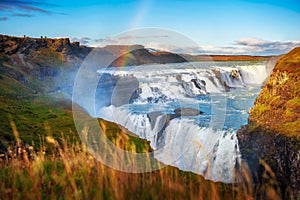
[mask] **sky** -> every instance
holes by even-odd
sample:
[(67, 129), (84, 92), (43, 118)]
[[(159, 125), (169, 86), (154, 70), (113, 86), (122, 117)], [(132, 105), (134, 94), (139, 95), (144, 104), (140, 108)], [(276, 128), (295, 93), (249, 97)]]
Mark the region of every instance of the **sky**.
[[(114, 44), (126, 44), (130, 42), (127, 37), (115, 37), (126, 31), (146, 27), (170, 30), (180, 34), (196, 42), (196, 46), (186, 46), (187, 53), (200, 54), (204, 53), (215, 54), (239, 54), (262, 55), (271, 55), (285, 53), (295, 47), (300, 45), (300, 0), (265, 0), (238, 0), (234, 1), (224, 0), (212, 0), (208, 1), (194, 0), (86, 0), (82, 1), (60, 0), (0, 0), (0, 34), (35, 37), (45, 36), (49, 38), (70, 37), (72, 41), (80, 41), (82, 45), (98, 46), (100, 41), (107, 39)], [(162, 45), (147, 41), (144, 46), (167, 50), (175, 51), (174, 45)], [(159, 36), (160, 30), (154, 36)], [(131, 38), (136, 36), (130, 34)]]

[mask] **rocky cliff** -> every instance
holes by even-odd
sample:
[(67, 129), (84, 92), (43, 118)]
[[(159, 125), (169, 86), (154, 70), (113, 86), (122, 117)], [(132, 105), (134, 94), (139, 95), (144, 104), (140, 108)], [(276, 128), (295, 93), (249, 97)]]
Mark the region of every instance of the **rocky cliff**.
[(279, 59), (274, 68), (272, 74), (256, 100), (253, 108), (251, 109), (247, 126), (241, 128), (238, 133), (239, 144), (243, 159), (249, 164), (256, 190), (256, 197), (259, 199), (273, 198), (292, 199), (300, 199), (300, 103), (300, 47), (293, 50)]
[[(22, 64), (26, 65), (25, 59), (27, 60), (37, 57), (37, 55), (32, 55), (39, 53), (42, 55), (46, 54), (50, 55), (50, 51), (52, 54), (56, 54), (56, 58), (60, 61), (70, 62), (73, 64), (77, 64), (89, 53), (92, 49), (88, 47), (82, 46), (77, 42), (70, 42), (69, 38), (60, 38), (56, 39), (44, 38), (15, 37), (4, 35), (0, 35), (0, 53), (8, 56), (17, 55), (20, 57)], [(32, 62), (36, 61), (35, 58)], [(49, 61), (49, 58), (45, 59)]]
[[(51, 91), (57, 87), (54, 78), (72, 72), (76, 72), (82, 61), (92, 49), (88, 47), (82, 46), (78, 43), (73, 43), (67, 38), (54, 39), (44, 38), (13, 37), (4, 35), (0, 35), (0, 72), (1, 80), (0, 84), (2, 88), (6, 88), (5, 83), (12, 83), (19, 86), (17, 91), (8, 89), (6, 93), (14, 93), (19, 96), (25, 88), (33, 93)], [(71, 81), (67, 77), (61, 79), (62, 84), (67, 85), (71, 85)], [(6, 85), (11, 86), (11, 84)]]
[[(71, 90), (72, 82), (78, 69), (85, 58), (94, 48), (82, 46), (77, 42), (72, 42), (67, 38), (60, 38), (56, 39), (44, 38), (15, 37), (4, 35), (0, 35), (0, 76), (7, 81), (15, 80), (19, 82), (23, 85), (32, 90), (33, 93), (37, 92), (51, 92), (61, 90)], [(184, 62), (187, 60), (176, 54), (168, 52), (151, 52), (142, 45), (110, 45), (102, 48), (101, 47), (99, 56), (111, 55), (117, 59), (109, 65), (112, 66), (139, 65), (153, 63), (165, 63)]]

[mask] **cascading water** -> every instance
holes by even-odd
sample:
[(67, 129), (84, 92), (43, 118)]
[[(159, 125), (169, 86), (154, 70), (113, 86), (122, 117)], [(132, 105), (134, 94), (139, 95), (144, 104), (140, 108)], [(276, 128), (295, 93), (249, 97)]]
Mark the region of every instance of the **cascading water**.
[[(207, 63), (188, 63), (144, 66), (117, 68), (110, 68), (100, 74), (101, 76), (96, 95), (97, 107), (99, 111), (98, 116), (121, 125), (142, 138), (149, 140), (151, 146), (154, 150), (154, 157), (166, 164), (178, 167), (183, 170), (190, 171), (203, 175), (207, 179), (229, 183), (235, 181), (234, 172), (240, 161), (240, 156), (236, 132), (239, 127), (247, 122), (247, 112), (252, 105), (260, 90), (259, 86), (264, 82), (268, 75), (266, 71), (265, 63), (253, 64), (247, 64), (239, 62)], [(224, 113), (224, 121), (215, 122)], [(104, 101), (102, 96), (111, 97), (109, 101)], [(212, 126), (212, 123), (219, 123), (224, 126)], [(219, 105), (222, 100), (224, 105)]]

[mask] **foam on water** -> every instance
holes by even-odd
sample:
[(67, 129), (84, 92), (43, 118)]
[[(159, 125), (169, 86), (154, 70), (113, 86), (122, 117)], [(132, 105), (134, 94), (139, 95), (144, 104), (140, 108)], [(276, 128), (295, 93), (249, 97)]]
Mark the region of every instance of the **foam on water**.
[[(243, 65), (239, 63), (228, 66), (223, 64), (206, 67), (198, 67), (196, 63), (194, 68), (189, 68), (190, 64), (183, 64), (131, 67), (120, 69), (110, 69), (104, 72), (113, 76), (122, 77), (135, 77), (138, 81), (138, 86), (136, 94), (129, 105), (128, 103), (117, 107), (113, 105), (109, 105), (100, 109), (98, 116), (107, 120), (115, 122), (125, 127), (136, 135), (149, 141), (152, 148), (155, 150), (154, 155), (157, 159), (169, 165), (175, 166), (183, 170), (190, 171), (203, 175), (207, 179), (229, 183), (235, 182), (234, 177), (234, 173), (240, 161), (240, 155), (236, 133), (236, 130), (247, 117), (247, 111), (253, 102), (257, 94), (257, 90), (252, 90), (250, 86), (255, 86), (260, 85), (264, 82), (268, 75), (266, 71), (265, 63), (252, 65)], [(212, 99), (208, 99), (212, 94), (216, 95), (221, 94), (220, 99), (230, 89), (227, 106), (228, 118), (223, 129), (216, 129), (209, 126), (207, 122), (214, 113), (210, 113)], [(206, 112), (202, 115), (193, 117), (191, 116), (171, 117), (174, 109), (179, 107), (195, 107)], [(153, 111), (157, 112), (152, 117)], [(247, 101), (248, 96), (251, 102)]]

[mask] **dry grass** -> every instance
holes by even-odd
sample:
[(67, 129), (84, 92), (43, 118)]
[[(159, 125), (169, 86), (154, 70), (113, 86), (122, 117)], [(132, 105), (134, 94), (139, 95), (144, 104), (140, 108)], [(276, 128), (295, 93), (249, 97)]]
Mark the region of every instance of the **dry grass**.
[[(41, 142), (42, 146), (37, 153), (30, 148), (25, 148), (21, 145), (22, 141), (18, 137), (17, 129), (13, 121), (10, 121), (18, 146), (9, 149), (11, 157), (3, 160), (0, 166), (0, 199), (252, 199), (253, 192), (251, 188), (251, 182), (246, 169), (243, 178), (250, 183), (246, 184), (231, 185), (204, 180), (203, 177), (189, 172), (184, 172), (172, 167), (167, 167), (157, 171), (146, 173), (127, 173), (118, 171), (107, 167), (90, 155), (83, 145), (79, 143), (71, 143), (62, 136), (62, 144), (58, 143), (55, 138), (48, 136)], [(122, 143), (117, 146), (122, 147), (127, 148), (126, 144)]]

